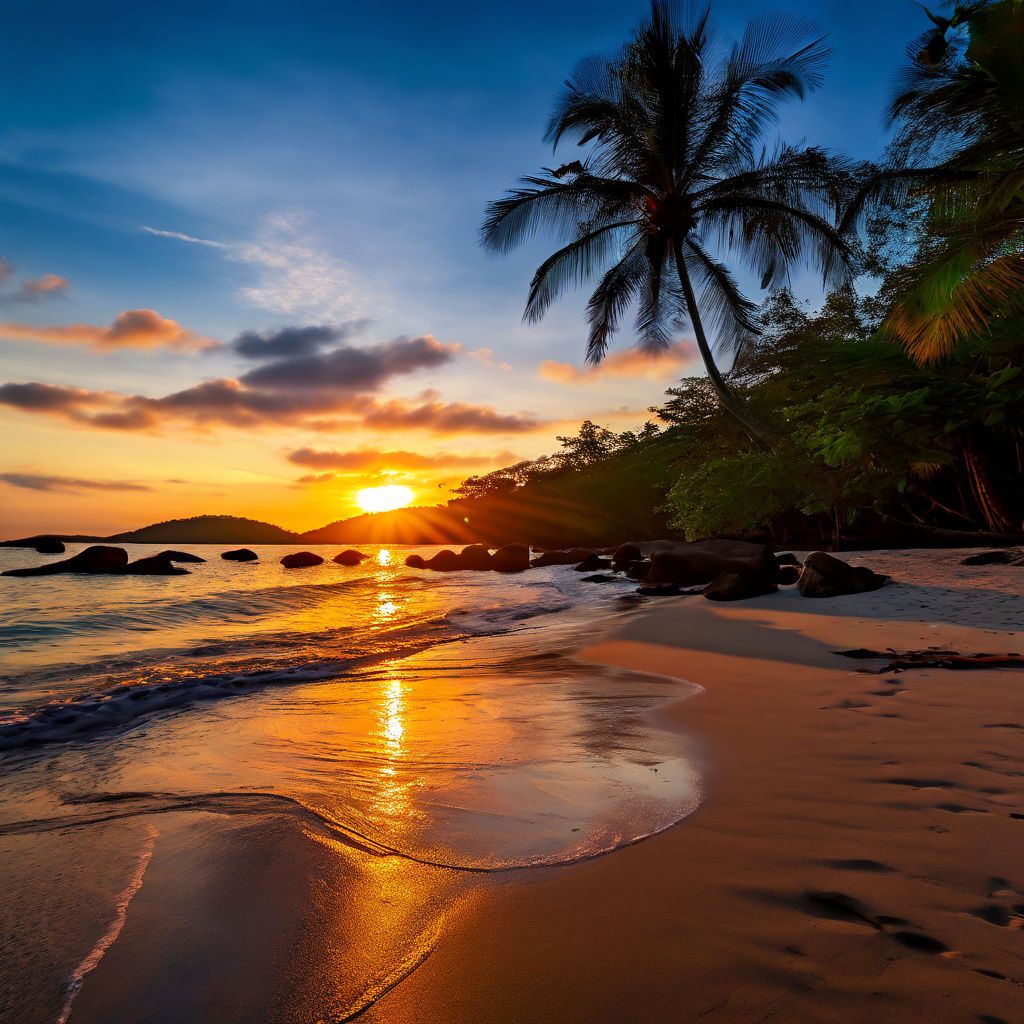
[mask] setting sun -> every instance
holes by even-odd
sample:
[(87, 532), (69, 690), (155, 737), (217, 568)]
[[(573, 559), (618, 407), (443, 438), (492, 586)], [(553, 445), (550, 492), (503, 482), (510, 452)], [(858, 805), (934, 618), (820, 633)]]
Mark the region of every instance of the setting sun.
[(402, 485), (388, 485), (363, 489), (356, 494), (356, 500), (360, 508), (369, 513), (383, 512), (390, 511), (408, 506), (413, 500), (414, 496), (412, 491), (409, 487)]

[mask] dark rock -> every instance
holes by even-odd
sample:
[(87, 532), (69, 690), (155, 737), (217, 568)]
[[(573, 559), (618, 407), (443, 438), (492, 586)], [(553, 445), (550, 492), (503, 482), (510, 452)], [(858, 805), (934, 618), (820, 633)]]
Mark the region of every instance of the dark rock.
[(522, 544), (508, 544), (497, 549), (491, 557), (493, 570), (500, 572), (519, 572), (530, 568), (530, 550), (528, 545)]
[(581, 582), (604, 583), (613, 583), (618, 581), (619, 577), (607, 574), (597, 574), (583, 577), (582, 578)]
[(322, 564), (324, 561), (323, 557), (311, 552), (306, 551), (287, 555), (281, 558), (280, 564), (286, 568), (293, 568), (312, 567)]
[(670, 550), (680, 546), (685, 546), (684, 542), (669, 540), (654, 540), (656, 541), (628, 542), (620, 545), (612, 551), (611, 555), (615, 568), (618, 569), (631, 562), (649, 558), (656, 552)]
[(492, 559), (488, 548), (482, 544), (474, 544), (463, 548), (459, 555), (460, 567), (467, 570), (484, 571), (492, 569)]
[(153, 557), (161, 558), (165, 558), (171, 562), (186, 563), (205, 563), (206, 559), (190, 553), (173, 550), (166, 550)]
[(222, 559), (242, 562), (246, 562), (258, 560), (258, 555), (250, 549), (241, 548), (224, 552), (220, 555)]
[(425, 567), (437, 571), (447, 572), (448, 571), (456, 571), (462, 568), (459, 556), (453, 551), (448, 549), (444, 549), (433, 556), (425, 562)]
[(167, 552), (155, 555), (142, 558), (130, 563), (123, 568), (120, 573), (130, 575), (182, 575), (189, 574), (189, 570), (175, 565), (169, 557)]
[(426, 567), (425, 561), (421, 555), (417, 554), (410, 554), (405, 560), (405, 565), (412, 568), (422, 569)]
[(622, 568), (642, 560), (643, 554), (639, 545), (635, 543), (625, 543), (616, 548), (612, 555), (612, 560), (613, 564), (616, 569)]
[(800, 593), (806, 597), (834, 597), (878, 590), (889, 581), (890, 577), (878, 574), (865, 567), (853, 566), (825, 552), (815, 552), (807, 556), (799, 581)]
[(553, 565), (573, 565), (581, 560), (570, 552), (563, 550), (549, 550), (542, 553), (533, 560), (531, 564), (534, 567), (543, 567)]
[(42, 538), (35, 546), (36, 553), (49, 554), (64, 553), (66, 548), (63, 542), (55, 538)]
[(960, 565), (999, 565), (1020, 564), (1016, 561), (1020, 556), (1020, 552), (1006, 549), (1000, 549), (980, 552), (962, 559)]
[(673, 584), (646, 584), (638, 588), (637, 593), (644, 596), (678, 596), (682, 594), (683, 590), (679, 585)]
[(798, 567), (802, 564), (795, 554), (788, 552), (776, 554), (776, 561), (781, 566), (789, 565)]
[(794, 565), (787, 563), (780, 565), (777, 577), (779, 583), (783, 585), (792, 585), (798, 583), (801, 573), (799, 565)]
[(743, 600), (776, 592), (777, 585), (762, 575), (750, 573), (723, 573), (704, 588), (703, 595), (707, 600), (722, 601)]
[(575, 571), (580, 572), (596, 572), (612, 568), (612, 560), (603, 558), (595, 553), (591, 553), (582, 561), (578, 564), (574, 566)]
[(354, 566), (358, 565), (369, 556), (363, 553), (353, 549), (348, 549), (333, 557), (333, 561), (337, 564), (347, 566)]
[(656, 550), (651, 553), (651, 566), (646, 582), (651, 585), (671, 583), (683, 586), (708, 584), (724, 573), (735, 573), (753, 575), (775, 582), (778, 572), (778, 564), (770, 546), (740, 541), (708, 540), (686, 544), (679, 544), (666, 549)]
[(67, 573), (98, 574), (111, 574), (120, 573), (128, 563), (128, 553), (122, 548), (103, 546), (92, 546), (67, 559), (40, 566), (9, 570), (2, 574), (8, 576), (37, 576)]
[(641, 581), (646, 579), (651, 567), (651, 563), (649, 559), (640, 559), (635, 561), (625, 564), (625, 573), (629, 578)]
[(573, 562), (581, 562), (596, 554), (592, 548), (573, 547), (566, 550), (568, 554), (573, 557)]

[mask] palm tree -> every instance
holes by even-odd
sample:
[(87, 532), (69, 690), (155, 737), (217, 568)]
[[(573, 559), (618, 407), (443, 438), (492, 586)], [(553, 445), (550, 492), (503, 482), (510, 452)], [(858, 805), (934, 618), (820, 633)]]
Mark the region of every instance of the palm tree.
[(536, 323), (567, 286), (599, 277), (588, 305), (587, 361), (600, 362), (626, 313), (635, 306), (637, 345), (653, 351), (668, 345), (674, 330), (689, 324), (720, 403), (755, 438), (770, 445), (776, 435), (735, 396), (715, 361), (715, 352), (734, 359), (757, 337), (756, 306), (742, 293), (726, 259), (733, 258), (768, 289), (786, 284), (791, 268), (802, 260), (814, 263), (828, 286), (846, 281), (850, 252), (831, 220), (838, 199), (833, 164), (823, 150), (782, 145), (768, 153), (759, 142), (785, 98), (802, 98), (820, 84), (829, 48), (812, 22), (776, 14), (751, 21), (739, 43), (723, 40), (712, 27), (709, 6), (676, 9), (665, 0), (654, 0), (649, 17), (616, 56), (584, 59), (566, 81), (544, 136), (554, 149), (566, 139), (586, 148), (586, 156), (527, 179), (487, 209), (481, 240), (486, 249), (504, 254), (546, 227), (566, 242), (539, 266), (531, 283), (524, 319)]
[(844, 217), (843, 228), (853, 225), (872, 206), (904, 207), (915, 202), (921, 207), (919, 252), (898, 272), (894, 290), (898, 294), (884, 325), (919, 363), (933, 362), (951, 354), (963, 341), (984, 338), (1009, 317), (1024, 313), (1024, 6), (1017, 0), (958, 3), (948, 18), (929, 15), (935, 26), (908, 47), (909, 63), (888, 114), (897, 134), (886, 165), (866, 180)]

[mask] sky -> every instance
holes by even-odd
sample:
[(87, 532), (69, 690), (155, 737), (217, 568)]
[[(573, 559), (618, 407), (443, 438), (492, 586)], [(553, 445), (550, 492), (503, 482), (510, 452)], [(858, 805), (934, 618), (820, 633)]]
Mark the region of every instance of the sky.
[[(655, 361), (632, 348), (627, 329), (601, 368), (584, 368), (584, 295), (569, 297), (536, 326), (521, 322), (531, 272), (553, 247), (543, 238), (504, 258), (483, 253), (476, 241), (484, 207), (524, 175), (554, 162), (542, 132), (557, 90), (578, 59), (619, 46), (646, 11), (641, 2), (406, 3), (220, 2), (161, 4), (6, 1), (0, 47), (0, 537), (50, 531), (107, 533), (196, 513), (245, 515), (305, 530), (357, 513), (356, 492), (380, 484), (409, 485), (418, 504), (439, 504), (464, 477), (551, 451), (587, 417), (616, 430), (638, 427), (676, 378), (701, 372), (686, 335)], [(886, 140), (882, 111), (907, 42), (924, 28), (924, 14), (911, 1), (801, 2), (779, 7), (815, 18), (835, 50), (825, 85), (805, 102), (786, 106), (776, 134), (864, 158), (880, 156)], [(721, 28), (735, 36), (749, 17), (774, 9), (749, 0), (719, 0), (713, 7)], [(797, 290), (816, 295), (813, 281), (797, 280)]]

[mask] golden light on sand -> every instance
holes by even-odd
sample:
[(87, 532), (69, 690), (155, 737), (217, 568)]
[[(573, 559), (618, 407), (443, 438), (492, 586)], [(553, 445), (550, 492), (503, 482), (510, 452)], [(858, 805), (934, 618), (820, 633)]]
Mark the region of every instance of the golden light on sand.
[(408, 506), (413, 501), (414, 495), (409, 487), (402, 485), (386, 485), (377, 487), (365, 488), (357, 493), (356, 500), (361, 509), (369, 513), (390, 511)]

